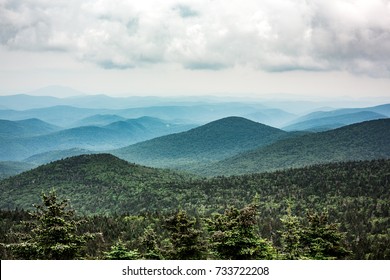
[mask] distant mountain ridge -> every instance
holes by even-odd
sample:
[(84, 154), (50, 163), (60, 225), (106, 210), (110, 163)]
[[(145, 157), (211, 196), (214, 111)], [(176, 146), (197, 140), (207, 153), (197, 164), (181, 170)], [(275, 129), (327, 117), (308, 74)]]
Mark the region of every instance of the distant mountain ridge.
[(342, 114), (328, 117), (324, 117), (311, 119), (296, 123), (282, 128), (285, 130), (290, 131), (299, 130), (322, 131), (329, 130), (352, 124), (361, 122), (366, 121), (380, 119), (388, 118), (389, 116), (370, 111), (360, 111), (358, 112), (350, 113), (346, 114)]
[(51, 133), (60, 130), (60, 127), (55, 126), (47, 123), (35, 118), (29, 119), (17, 121), (1, 120), (0, 118), (0, 137), (8, 138), (19, 137), (25, 137), (36, 136)]
[[(164, 121), (156, 118), (143, 117), (138, 119), (131, 119), (124, 121), (115, 122), (102, 127), (94, 126), (85, 126), (55, 131), (50, 133), (34, 136), (25, 137), (21, 136), (10, 139), (5, 137), (0, 137), (0, 160), (9, 160), (18, 161), (23, 160), (34, 155), (52, 151), (67, 150), (75, 148), (96, 151), (101, 151), (115, 149), (163, 135), (187, 130), (194, 127), (193, 125), (182, 125)], [(12, 122), (17, 124), (24, 121)]]
[(309, 120), (319, 119), (329, 117), (334, 117), (342, 115), (351, 114), (366, 111), (372, 112), (390, 117), (390, 104), (383, 104), (381, 105), (371, 107), (355, 108), (346, 108), (327, 111), (316, 111), (298, 118), (292, 122), (292, 124)]

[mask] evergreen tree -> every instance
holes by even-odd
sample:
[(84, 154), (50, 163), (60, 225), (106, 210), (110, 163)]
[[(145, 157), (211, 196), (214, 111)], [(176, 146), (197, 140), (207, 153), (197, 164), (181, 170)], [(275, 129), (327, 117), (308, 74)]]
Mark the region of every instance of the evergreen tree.
[(110, 251), (105, 253), (105, 258), (108, 260), (136, 260), (141, 259), (141, 256), (136, 248), (136, 250), (128, 250), (125, 245), (120, 239), (117, 243), (112, 246)]
[(143, 255), (145, 259), (152, 260), (160, 260), (164, 259), (162, 250), (161, 250), (157, 240), (159, 239), (154, 229), (150, 226), (148, 226), (145, 230), (143, 235), (141, 236), (140, 240), (140, 244), (144, 247), (144, 251)]
[(202, 231), (196, 228), (196, 222), (197, 222), (195, 218), (190, 218), (184, 210), (179, 210), (178, 212), (172, 215), (165, 220), (165, 228), (169, 231), (170, 241), (172, 245), (172, 248), (169, 254), (169, 258), (173, 259), (186, 260), (197, 260), (205, 258), (206, 246), (202, 240)]
[(260, 237), (257, 231), (257, 204), (251, 204), (238, 211), (238, 208), (231, 207), (226, 210), (224, 214), (215, 214), (212, 219), (208, 219), (208, 229), (211, 234), (210, 241), (212, 249), (217, 258), (222, 259), (242, 260), (261, 259), (274, 259), (276, 253), (270, 242)]
[(345, 234), (339, 232), (337, 224), (328, 222), (328, 213), (307, 213), (306, 224), (302, 223), (298, 217), (291, 215), (290, 210), (285, 217), (281, 219), (284, 228), (280, 232), (281, 236), (282, 254), (287, 259), (342, 259), (348, 256), (351, 253), (345, 247), (344, 242)]
[(303, 239), (305, 244), (309, 247), (309, 257), (312, 259), (342, 259), (348, 256), (351, 253), (345, 247), (344, 242), (345, 234), (339, 232), (337, 224), (328, 222), (328, 218), (329, 218), (327, 213), (308, 213), (307, 215), (308, 225), (305, 230)]
[(81, 222), (75, 220), (75, 215), (74, 211), (68, 208), (68, 203), (66, 200), (58, 201), (55, 191), (51, 191), (48, 195), (42, 193), (42, 204), (38, 205), (34, 205), (37, 211), (30, 213), (33, 220), (31, 225), (31, 230), (23, 236), (20, 243), (10, 245), (11, 249), (18, 258), (25, 259), (37, 259), (64, 260), (79, 259), (85, 257), (84, 247), (87, 241), (92, 238), (91, 234), (77, 235), (77, 227)]

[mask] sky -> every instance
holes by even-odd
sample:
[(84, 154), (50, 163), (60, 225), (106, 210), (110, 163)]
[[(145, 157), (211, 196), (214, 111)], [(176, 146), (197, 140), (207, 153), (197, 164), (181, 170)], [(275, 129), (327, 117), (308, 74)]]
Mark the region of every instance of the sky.
[(219, 95), (259, 97), (285, 94), (330, 97), (347, 96), (354, 98), (390, 97), (390, 0), (228, 0), (141, 0), (0, 0), (0, 95), (26, 92), (53, 85), (67, 86), (87, 93), (101, 93), (118, 96), (131, 95)]

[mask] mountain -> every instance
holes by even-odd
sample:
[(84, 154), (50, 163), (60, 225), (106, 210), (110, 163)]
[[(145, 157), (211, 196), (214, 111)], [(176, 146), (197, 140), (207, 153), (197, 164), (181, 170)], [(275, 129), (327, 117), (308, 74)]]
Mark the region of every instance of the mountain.
[[(183, 125), (148, 117), (144, 117), (137, 119), (131, 119), (124, 121), (115, 122), (102, 127), (94, 126), (88, 126), (78, 127), (62, 130), (47, 134), (30, 137), (8, 138), (0, 137), (0, 160), (9, 160), (18, 161), (23, 160), (34, 155), (54, 151), (67, 150), (75, 148), (93, 151), (102, 151), (115, 149), (163, 135), (184, 131), (194, 127), (194, 125)], [(38, 162), (44, 160), (46, 156), (38, 156)], [(53, 157), (55, 153), (49, 156), (50, 159), (61, 159)], [(64, 153), (59, 152), (58, 156)]]
[(73, 157), (43, 165), (22, 174), (0, 181), (0, 208), (5, 209), (23, 208), (31, 209), (31, 203), (38, 203), (41, 192), (47, 192), (55, 188), (59, 196), (64, 196), (70, 198), (72, 204), (79, 213), (89, 213), (100, 214), (120, 212), (124, 211), (132, 213), (155, 208), (162, 205), (167, 201), (171, 202), (175, 201), (171, 185), (187, 180), (190, 176), (165, 170), (150, 168), (128, 163), (108, 154), (96, 154), (94, 155), (84, 155)]
[(221, 161), (196, 170), (203, 175), (239, 174), (268, 171), (272, 170), (304, 166), (322, 163), (342, 161), (390, 158), (390, 119), (381, 119), (377, 120), (364, 122), (347, 126), (333, 130), (305, 135), (289, 139), (285, 139), (264, 147), (259, 148)]
[(328, 111), (316, 111), (298, 118), (291, 123), (292, 124), (303, 122), (309, 120), (319, 119), (324, 118), (333, 117), (350, 114), (362, 112), (372, 112), (390, 117), (390, 104), (382, 104), (384, 105), (373, 106), (375, 107), (355, 108), (347, 108)]
[(27, 137), (41, 135), (50, 133), (61, 129), (58, 127), (42, 121), (38, 119), (25, 119), (27, 120), (14, 121), (0, 120), (0, 137), (9, 138)]
[(279, 129), (268, 126), (239, 117), (228, 117), (204, 125), (185, 132), (164, 136), (116, 150), (110, 151), (115, 155), (129, 161), (156, 167), (170, 167), (179, 168), (191, 164), (202, 164), (222, 159), (236, 154), (245, 151), (269, 144), (275, 141), (288, 136), (289, 134)]
[(284, 124), (296, 116), (279, 109), (264, 106), (257, 101), (253, 100), (244, 102), (229, 101), (229, 98), (187, 97), (179, 98), (145, 97), (129, 96), (131, 97), (111, 97), (103, 95), (85, 95), (63, 98), (47, 98), (43, 96), (17, 95), (12, 96), (0, 96), (0, 104), (9, 109), (4, 108), (0, 110), (0, 118), (10, 120), (18, 120), (30, 118), (38, 118), (44, 121), (64, 127), (70, 127), (90, 125), (103, 125), (100, 123), (82, 119), (93, 117), (95, 115), (115, 115), (127, 119), (132, 119), (147, 116), (173, 121), (178, 120), (182, 120), (188, 123), (195, 123), (202, 124), (222, 118), (230, 116), (240, 116), (249, 118), (255, 120), (260, 120), (264, 123), (271, 125)]
[(339, 115), (334, 116), (311, 119), (293, 124), (282, 128), (287, 131), (297, 131), (301, 130), (320, 131), (330, 130), (351, 124), (366, 121), (387, 118), (389, 118), (385, 115), (374, 112), (368, 111), (363, 111), (359, 112)]
[(22, 162), (2, 161), (0, 161), (0, 180), (8, 177), (16, 175), (33, 168), (37, 166), (35, 165), (30, 163)]

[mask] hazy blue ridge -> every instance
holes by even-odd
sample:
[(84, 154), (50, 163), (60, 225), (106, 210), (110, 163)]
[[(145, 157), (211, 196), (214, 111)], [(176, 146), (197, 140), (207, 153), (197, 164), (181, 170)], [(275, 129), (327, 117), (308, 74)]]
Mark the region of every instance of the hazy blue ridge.
[(379, 119), (388, 118), (388, 116), (374, 112), (368, 111), (360, 111), (360, 112), (345, 114), (334, 116), (318, 118), (308, 120), (292, 124), (282, 128), (287, 131), (301, 130), (322, 131), (329, 130), (341, 127), (347, 125), (360, 122)]

